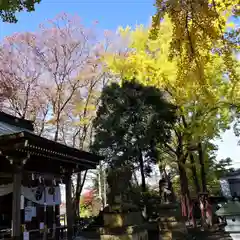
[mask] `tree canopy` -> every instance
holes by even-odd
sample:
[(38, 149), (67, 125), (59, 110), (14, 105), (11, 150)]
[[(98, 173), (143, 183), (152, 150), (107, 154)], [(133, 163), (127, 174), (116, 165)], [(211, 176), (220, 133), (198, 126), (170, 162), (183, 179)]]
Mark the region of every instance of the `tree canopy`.
[[(99, 55), (106, 51), (108, 47), (102, 48), (102, 42), (108, 41), (103, 37), (100, 42), (96, 37), (95, 31), (90, 27), (85, 27), (77, 16), (72, 16), (64, 13), (58, 15), (53, 19), (45, 22), (34, 32), (28, 32), (16, 33), (7, 37), (1, 42), (0, 51), (0, 106), (1, 110), (24, 119), (29, 119), (34, 122), (36, 134), (43, 136), (76, 148), (88, 150), (92, 137), (92, 120), (95, 116), (102, 87), (110, 80), (110, 75), (102, 70), (102, 64), (99, 60)], [(86, 178), (85, 172), (82, 177), (78, 173), (76, 190), (74, 188), (74, 194), (76, 199), (75, 204), (79, 199), (82, 188), (82, 184)]]
[(170, 52), (169, 56), (172, 58), (177, 58), (178, 72), (178, 79), (184, 79), (188, 74), (188, 72), (195, 72), (195, 82), (201, 83), (207, 92), (208, 84), (205, 77), (205, 65), (211, 63), (213, 55), (222, 55), (224, 65), (230, 80), (234, 82), (239, 77), (235, 71), (235, 67), (237, 63), (236, 57), (232, 55), (232, 53), (239, 50), (239, 29), (234, 23), (233, 19), (239, 17), (239, 0), (191, 0), (176, 1), (164, 0), (156, 0), (157, 13), (153, 18), (153, 26), (151, 34), (151, 37), (156, 38), (162, 26), (162, 21), (166, 15), (170, 18), (173, 28), (170, 44)]
[(42, 1), (40, 0), (16, 0), (12, 1), (6, 0), (2, 0), (0, 3), (0, 17), (4, 22), (15, 23), (18, 21), (15, 14), (18, 12), (26, 10), (26, 11), (30, 12), (35, 11), (35, 7), (36, 3), (40, 3)]
[(121, 167), (127, 165), (134, 170), (142, 167), (142, 174), (149, 174), (151, 170), (151, 162), (156, 162), (156, 146), (169, 142), (171, 135), (171, 128), (175, 120), (175, 107), (166, 101), (164, 94), (159, 90), (153, 87), (146, 87), (134, 81), (123, 81), (121, 86), (117, 83), (113, 83), (103, 89), (101, 97), (101, 104), (97, 112), (97, 116), (93, 123), (95, 131), (95, 138), (92, 148), (107, 159), (110, 167), (115, 168)]
[[(190, 198), (189, 187), (189, 172), (195, 177), (196, 192), (207, 190), (206, 159), (205, 152), (207, 151), (208, 141), (220, 136), (221, 132), (229, 128), (230, 124), (233, 119), (232, 113), (229, 109), (229, 104), (233, 99), (233, 95), (236, 94), (234, 98), (237, 101), (238, 92), (236, 83), (238, 78), (230, 79), (228, 75), (233, 67), (236, 74), (237, 70), (237, 63), (227, 70), (224, 54), (218, 54), (214, 50), (207, 52), (205, 57), (201, 60), (201, 64), (195, 63), (193, 67), (180, 53), (173, 57), (169, 56), (173, 46), (174, 24), (169, 16), (165, 14), (165, 18), (161, 22), (156, 38), (148, 38), (151, 33), (151, 29), (138, 25), (134, 31), (128, 28), (124, 29), (120, 27), (119, 32), (122, 37), (129, 42), (128, 51), (125, 56), (121, 56), (113, 54), (106, 55), (104, 59), (107, 65), (108, 69), (122, 78), (130, 80), (135, 77), (138, 82), (146, 86), (154, 86), (162, 90), (167, 94), (169, 101), (178, 106), (176, 114), (177, 118), (176, 124), (172, 128), (172, 142), (166, 143), (164, 153), (170, 155), (165, 159), (170, 159), (169, 165), (176, 168), (180, 176), (181, 192), (183, 197)], [(196, 69), (200, 66), (203, 71), (203, 75)], [(200, 175), (201, 184), (197, 181)], [(234, 53), (231, 55), (234, 60)], [(200, 75), (203, 79), (203, 81), (199, 78)], [(201, 169), (199, 173), (197, 169)]]
[[(150, 29), (139, 26), (133, 32), (128, 29), (124, 29), (120, 28), (120, 33), (124, 39), (128, 38), (129, 44), (129, 49), (128, 56), (108, 55), (104, 58), (111, 71), (130, 80), (134, 75), (140, 83), (149, 86), (154, 86), (164, 90), (172, 103), (178, 106), (177, 114), (179, 118), (174, 133), (181, 132), (182, 140), (189, 142), (193, 145), (201, 140), (212, 139), (220, 134), (220, 130), (225, 130), (229, 125), (232, 119), (229, 109), (224, 105), (228, 100), (228, 94), (231, 88), (230, 83), (225, 80), (224, 73), (224, 66), (223, 59), (217, 55), (212, 56), (211, 64), (204, 64), (205, 79), (208, 83), (208, 92), (205, 91), (205, 85), (195, 81), (197, 77), (194, 71), (188, 70), (188, 76), (181, 80), (178, 77), (178, 59), (169, 59), (168, 53), (171, 46), (172, 32), (172, 23), (167, 16), (162, 23), (157, 39), (149, 39), (149, 33)], [(174, 139), (180, 139), (178, 133)]]
[[(212, 193), (219, 193), (219, 178), (231, 170), (232, 159), (223, 159), (217, 162), (216, 155), (217, 148), (212, 142), (235, 121), (235, 135), (240, 136), (240, 116), (237, 112), (240, 108), (240, 66), (238, 58), (239, 52), (239, 29), (232, 19), (239, 18), (239, 0), (184, 0), (180, 1), (156, 0), (157, 13), (153, 18), (152, 26), (146, 27), (140, 25), (133, 29), (120, 27), (116, 38), (121, 40), (117, 52), (105, 31), (103, 39), (99, 40), (92, 30), (83, 26), (78, 17), (73, 17), (63, 14), (45, 23), (35, 32), (17, 33), (4, 39), (0, 47), (0, 109), (19, 117), (33, 120), (38, 134), (77, 148), (94, 151), (106, 158), (109, 169), (127, 169), (134, 173), (140, 169), (143, 193), (147, 190), (145, 178), (150, 175), (153, 165), (157, 163), (160, 171), (164, 172), (170, 166), (172, 175), (181, 177), (174, 184), (175, 188), (180, 190), (180, 194), (187, 204), (192, 196), (208, 190)], [(7, 22), (17, 22), (16, 13), (23, 10), (34, 11), (34, 6), (41, 1), (8, 1), (2, 0), (0, 4), (0, 18)], [(76, 176), (76, 188), (74, 189), (76, 213), (78, 214), (78, 203), (87, 172)], [(100, 168), (99, 172), (100, 178), (105, 178), (105, 170)], [(107, 177), (111, 176), (110, 170)]]

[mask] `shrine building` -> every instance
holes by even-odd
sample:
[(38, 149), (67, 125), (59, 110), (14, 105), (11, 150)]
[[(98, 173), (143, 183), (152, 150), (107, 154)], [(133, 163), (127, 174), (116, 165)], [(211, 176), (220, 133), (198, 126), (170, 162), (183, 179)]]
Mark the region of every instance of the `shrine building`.
[(33, 122), (18, 118), (0, 111), (0, 239), (58, 239), (60, 226), (59, 215), (59, 207), (61, 203), (60, 189), (59, 184), (65, 184), (66, 198), (67, 233), (68, 239), (72, 239), (73, 232), (74, 218), (72, 203), (72, 175), (88, 169), (95, 169), (101, 159), (99, 156), (67, 146), (57, 142), (39, 136), (34, 133)]

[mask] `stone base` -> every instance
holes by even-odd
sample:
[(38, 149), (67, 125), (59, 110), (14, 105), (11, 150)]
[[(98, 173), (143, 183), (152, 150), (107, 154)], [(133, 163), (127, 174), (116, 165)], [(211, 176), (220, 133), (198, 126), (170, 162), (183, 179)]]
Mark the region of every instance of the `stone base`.
[(167, 218), (160, 218), (158, 222), (159, 234), (159, 240), (169, 240), (180, 239), (185, 240), (185, 238), (187, 235), (187, 229), (185, 223), (180, 221), (180, 222), (175, 219), (177, 218), (171, 217)]
[(168, 204), (160, 204), (157, 206), (158, 214), (159, 217), (176, 217), (174, 218), (178, 220), (177, 221), (181, 220), (182, 216), (181, 218), (181, 209), (179, 204), (170, 203)]
[(159, 231), (165, 230), (169, 230), (169, 229), (173, 230), (177, 230), (181, 232), (187, 233), (187, 229), (184, 221), (179, 221), (175, 219), (177, 218), (173, 217), (169, 217), (165, 218), (160, 217), (158, 220), (158, 225)]
[(173, 238), (172, 232), (168, 231), (164, 231), (160, 232), (159, 236), (159, 240), (172, 240)]
[(181, 209), (179, 204), (171, 203), (167, 204), (159, 204), (158, 209), (157, 207), (158, 212), (157, 212), (159, 217), (158, 218), (157, 224), (158, 226), (159, 240), (172, 240), (179, 239), (185, 240), (187, 235), (187, 229), (184, 221), (182, 217), (181, 216)]
[(158, 240), (185, 240), (187, 238), (187, 234), (181, 233), (182, 232), (166, 231), (162, 231), (159, 233), (159, 237)]
[(139, 225), (143, 223), (143, 218), (141, 212), (136, 212), (118, 213), (111, 212), (107, 213), (103, 213), (104, 225), (104, 227), (111, 228), (120, 228), (126, 226), (135, 225)]
[(100, 239), (103, 240), (148, 240), (148, 235), (147, 226), (144, 224), (136, 226), (131, 226), (119, 228), (112, 229), (110, 228), (101, 228), (100, 231)]
[(124, 233), (126, 234), (118, 235), (101, 235), (100, 238), (102, 240), (148, 240), (148, 235), (147, 230), (141, 230), (141, 231), (130, 234)]

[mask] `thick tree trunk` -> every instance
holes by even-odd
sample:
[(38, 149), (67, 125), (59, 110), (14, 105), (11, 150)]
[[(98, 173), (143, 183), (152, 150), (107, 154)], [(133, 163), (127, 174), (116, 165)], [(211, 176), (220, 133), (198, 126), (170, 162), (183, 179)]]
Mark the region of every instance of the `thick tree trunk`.
[(139, 182), (137, 178), (136, 172), (134, 170), (133, 174), (133, 178), (134, 182), (137, 186), (139, 186)]
[[(179, 144), (177, 153), (178, 161), (178, 166), (180, 178), (182, 204), (182, 211), (184, 206), (185, 213), (183, 210), (183, 215), (185, 215), (189, 220), (190, 212), (191, 214), (190, 206), (191, 202), (190, 195), (188, 187), (188, 181), (187, 174), (185, 168), (185, 164), (188, 154), (184, 156), (182, 151), (183, 147), (183, 137), (181, 134), (177, 134), (179, 140)], [(184, 127), (186, 129), (188, 128), (188, 124), (184, 116), (185, 115), (181, 115), (181, 119)]]
[[(198, 145), (198, 154), (200, 166), (201, 179), (202, 187), (202, 192), (207, 192), (207, 183), (206, 179), (205, 164), (204, 160), (203, 147), (201, 142), (199, 142)], [(206, 208), (204, 207), (202, 211), (202, 225), (205, 226), (206, 224), (207, 217), (206, 214)], [(205, 200), (204, 202), (204, 206), (206, 204)]]
[(59, 120), (60, 122), (59, 117), (57, 117), (56, 124), (56, 128), (54, 137), (54, 141), (57, 142), (58, 141), (59, 131), (60, 125)]
[(202, 145), (199, 141), (198, 146), (198, 154), (200, 166), (201, 177), (202, 185), (202, 190), (203, 192), (207, 192), (207, 187), (206, 176), (205, 169), (204, 158)]
[(190, 195), (188, 187), (188, 180), (184, 164), (182, 162), (178, 161), (178, 166), (180, 178), (181, 193), (182, 203), (182, 209), (184, 209), (183, 212), (183, 216), (188, 217), (190, 212), (189, 206), (190, 202)]
[(201, 190), (198, 178), (197, 173), (195, 162), (195, 161), (194, 157), (192, 153), (189, 154), (191, 166), (192, 175), (194, 183), (196, 193), (197, 197), (198, 195)]
[(79, 206), (80, 202), (80, 198), (84, 183), (85, 183), (87, 172), (87, 170), (84, 172), (83, 179), (81, 173), (78, 173), (77, 176), (77, 183), (75, 195), (74, 201), (75, 199), (74, 208), (75, 217), (79, 217), (80, 215)]
[(146, 192), (146, 183), (144, 171), (144, 164), (143, 157), (141, 149), (139, 151), (139, 160), (140, 168), (141, 178), (142, 188), (142, 192)]

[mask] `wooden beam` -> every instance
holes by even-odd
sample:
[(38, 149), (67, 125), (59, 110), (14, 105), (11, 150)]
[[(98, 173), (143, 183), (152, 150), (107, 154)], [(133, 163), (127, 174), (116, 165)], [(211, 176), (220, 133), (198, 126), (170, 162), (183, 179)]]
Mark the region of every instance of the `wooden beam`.
[(66, 206), (67, 224), (67, 239), (72, 239), (73, 235), (73, 231), (74, 217), (73, 211), (72, 196), (72, 178), (71, 180), (72, 175), (69, 171), (65, 176), (66, 195)]
[(1, 172), (0, 173), (0, 178), (12, 178), (12, 174), (11, 173)]
[(9, 153), (18, 149), (22, 149), (26, 148), (28, 144), (28, 140), (20, 139), (12, 139), (14, 140), (10, 141), (1, 142), (0, 146), (1, 154), (4, 156), (9, 155)]
[(19, 164), (17, 164), (13, 163), (13, 170), (14, 168), (13, 175), (13, 190), (12, 209), (12, 239), (16, 240), (20, 240), (21, 238), (21, 211), (20, 207), (21, 199), (21, 193), (22, 173), (22, 166)]

